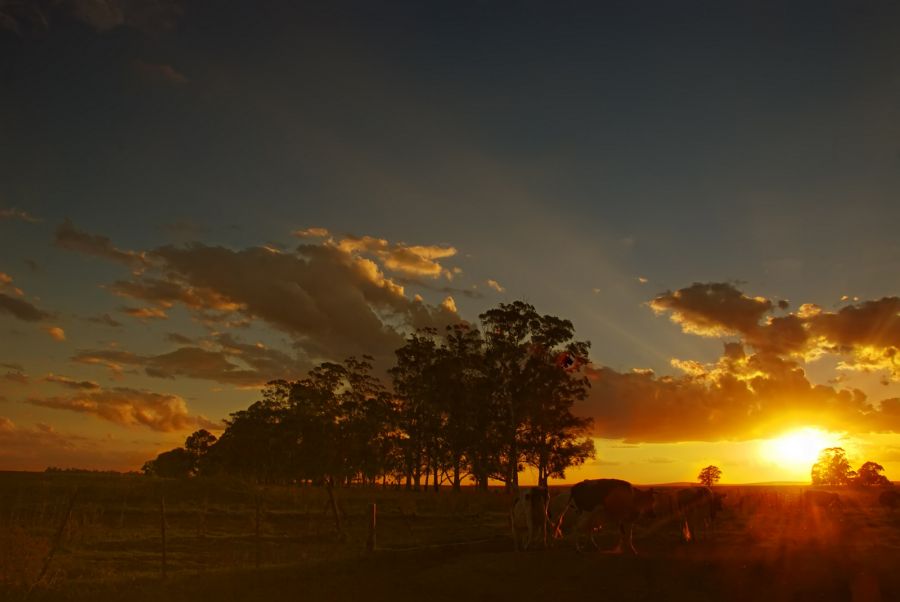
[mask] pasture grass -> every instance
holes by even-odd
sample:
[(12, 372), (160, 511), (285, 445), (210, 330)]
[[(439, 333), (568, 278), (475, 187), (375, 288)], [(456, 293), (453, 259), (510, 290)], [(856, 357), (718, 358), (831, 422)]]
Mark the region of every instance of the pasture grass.
[[(336, 489), (345, 536), (339, 539), (325, 489), (310, 487), (257, 487), (231, 479), (167, 481), (133, 475), (0, 473), (0, 599), (61, 600), (268, 600), (287, 597), (326, 600), (439, 600), (611, 596), (626, 600), (900, 600), (900, 513), (878, 507), (876, 491), (840, 490), (846, 508), (840, 514), (802, 507), (800, 486), (721, 486), (716, 489), (727, 494), (725, 511), (710, 529), (699, 529), (695, 542), (683, 544), (677, 522), (664, 514), (635, 528), (638, 557), (576, 552), (570, 541), (560, 542), (551, 549), (512, 553), (508, 522), (509, 497), (500, 491), (412, 492), (378, 488)], [(75, 490), (77, 497), (58, 549), (41, 583), (36, 582)], [(369, 504), (378, 504), (378, 551), (366, 554)], [(161, 579), (160, 497), (165, 497), (167, 532), (167, 578)], [(599, 535), (600, 547), (613, 548), (618, 534), (613, 531)], [(256, 537), (257, 499), (260, 507), (260, 537)]]

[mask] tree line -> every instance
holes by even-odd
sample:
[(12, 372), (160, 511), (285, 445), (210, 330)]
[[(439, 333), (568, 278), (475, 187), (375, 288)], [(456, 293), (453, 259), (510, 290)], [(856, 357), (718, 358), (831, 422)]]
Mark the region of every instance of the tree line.
[(865, 487), (870, 486), (891, 486), (891, 482), (883, 473), (885, 469), (882, 465), (872, 461), (867, 461), (860, 466), (858, 470), (853, 470), (844, 449), (840, 447), (832, 447), (821, 450), (817, 462), (811, 467), (811, 481), (813, 485), (839, 486), (848, 485)]
[(590, 342), (577, 340), (571, 321), (539, 313), (528, 303), (520, 301), (499, 305), (479, 315), (480, 328), (468, 323), (450, 324), (443, 333), (427, 327), (409, 335), (396, 353), (396, 362), (387, 374), (387, 384), (373, 372), (372, 357), (350, 358), (340, 363), (322, 362), (297, 381), (271, 381), (261, 390), (261, 398), (244, 410), (231, 413), (219, 439), (203, 429), (189, 436), (183, 447), (165, 452), (144, 465), (143, 472), (168, 477), (225, 474), (271, 483), (291, 482), (326, 485), (392, 483), (415, 489), (449, 485), (458, 490), (467, 479), (483, 489), (493, 480), (517, 487), (519, 472), (528, 466), (536, 470), (539, 484), (545, 486), (550, 478), (564, 478), (565, 470), (594, 456), (594, 444), (588, 435), (592, 421), (572, 414), (573, 405), (587, 396), (590, 383), (581, 368), (587, 363)]

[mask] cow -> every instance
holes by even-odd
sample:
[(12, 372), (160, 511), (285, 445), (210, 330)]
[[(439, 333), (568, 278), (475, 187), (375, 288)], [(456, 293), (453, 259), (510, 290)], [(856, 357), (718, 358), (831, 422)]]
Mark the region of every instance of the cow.
[(879, 504), (883, 507), (892, 510), (900, 507), (900, 492), (893, 490), (884, 490), (879, 496)]
[(674, 495), (674, 502), (682, 533), (682, 538), (686, 543), (696, 539), (701, 528), (708, 529), (712, 524), (717, 515), (723, 508), (723, 500), (726, 494), (715, 493), (709, 487), (692, 487), (677, 490)]
[(547, 511), (549, 499), (549, 493), (547, 487), (533, 487), (520, 489), (516, 499), (510, 511), (510, 521), (514, 546), (514, 550), (522, 549), (527, 550), (538, 537), (543, 541), (543, 547), (547, 547)]
[(829, 515), (839, 515), (843, 510), (843, 502), (840, 496), (836, 493), (818, 490), (807, 490), (802, 493), (801, 504), (807, 513), (816, 513), (822, 511)]
[(572, 508), (570, 491), (565, 491), (551, 498), (548, 505), (548, 519), (551, 530), (551, 539), (561, 539), (566, 531), (570, 531), (572, 525), (576, 519), (577, 511)]
[(636, 488), (626, 481), (615, 479), (595, 479), (579, 482), (570, 489), (570, 504), (579, 514), (574, 528), (576, 549), (581, 550), (581, 537), (587, 535), (593, 540), (593, 534), (607, 524), (619, 524), (620, 539), (613, 553), (622, 553), (626, 544), (632, 553), (637, 554), (633, 541), (633, 525), (639, 518), (655, 516), (653, 509), (654, 490), (644, 491)]

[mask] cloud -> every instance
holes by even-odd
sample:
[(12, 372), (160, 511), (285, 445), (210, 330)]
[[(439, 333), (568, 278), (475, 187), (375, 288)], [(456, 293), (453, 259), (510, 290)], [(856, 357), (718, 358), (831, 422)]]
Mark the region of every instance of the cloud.
[(49, 317), (51, 315), (39, 309), (34, 305), (26, 301), (8, 295), (4, 293), (0, 293), (0, 314), (7, 313), (20, 320), (30, 322), (37, 322)]
[(326, 228), (318, 227), (312, 227), (304, 229), (299, 229), (292, 232), (292, 236), (300, 238), (326, 238), (330, 236), (329, 232)]
[(222, 427), (201, 416), (190, 415), (184, 399), (176, 395), (161, 394), (123, 387), (103, 389), (63, 396), (29, 399), (28, 403), (43, 407), (93, 415), (110, 422), (126, 427), (143, 426), (159, 432), (181, 432), (200, 427), (218, 429)]
[(441, 307), (451, 314), (457, 314), (457, 308), (454, 300), (452, 296), (448, 296), (441, 302)]
[(18, 384), (24, 385), (29, 383), (29, 379), (20, 366), (9, 364), (2, 364), (2, 365), (11, 369), (2, 376), (4, 380)]
[(84, 380), (80, 381), (61, 375), (55, 375), (51, 373), (44, 377), (44, 381), (60, 385), (69, 389), (86, 390), (96, 390), (100, 388), (100, 385), (96, 382)]
[(499, 293), (505, 292), (505, 288), (499, 284), (496, 280), (488, 279), (486, 282), (487, 286), (492, 289)]
[(134, 269), (146, 267), (146, 261), (143, 254), (135, 252), (116, 248), (108, 237), (88, 233), (78, 229), (71, 220), (67, 219), (56, 229), (55, 244), (61, 248), (122, 263)]
[(124, 313), (139, 320), (144, 321), (151, 319), (167, 319), (168, 316), (164, 310), (158, 308), (146, 307), (140, 307), (136, 308), (132, 307), (123, 307), (119, 310)]
[(606, 438), (621, 438), (630, 443), (655, 442), (743, 440), (772, 436), (791, 428), (815, 425), (826, 429), (858, 433), (879, 432), (900, 432), (900, 404), (890, 399), (874, 405), (862, 391), (812, 384), (798, 362), (764, 353), (746, 355), (739, 344), (730, 344), (720, 359), (712, 365), (684, 361), (680, 366), (687, 372), (682, 376), (659, 376), (645, 372), (622, 373), (605, 367), (587, 369), (592, 386), (588, 398), (576, 406), (576, 412), (594, 418), (594, 435)]
[(658, 314), (669, 312), (670, 319), (681, 326), (684, 332), (706, 336), (722, 336), (749, 333), (758, 327), (761, 318), (773, 308), (772, 302), (762, 297), (748, 297), (730, 283), (694, 283), (689, 287), (667, 292), (654, 298), (650, 303), (650, 307)]
[(195, 341), (189, 337), (182, 335), (178, 333), (167, 333), (166, 340), (172, 342), (183, 345), (192, 345)]
[(66, 340), (66, 336), (65, 332), (61, 327), (55, 326), (48, 326), (43, 328), (53, 339), (59, 342), (62, 342)]
[(276, 349), (269, 348), (261, 344), (247, 344), (227, 334), (218, 334), (202, 342), (205, 347), (194, 345), (182, 346), (170, 352), (157, 355), (140, 355), (120, 350), (80, 350), (71, 360), (83, 364), (104, 366), (111, 371), (114, 377), (121, 375), (125, 366), (140, 368), (149, 376), (159, 378), (170, 378), (183, 377), (200, 379), (247, 388), (256, 388), (272, 380), (296, 378), (310, 367), (309, 363)]
[(14, 207), (12, 208), (0, 208), (0, 220), (16, 220), (31, 223), (37, 223), (42, 221), (42, 220), (23, 210)]
[(258, 247), (236, 251), (224, 248), (195, 244), (185, 247), (166, 246), (156, 249), (150, 255), (164, 266), (168, 281), (194, 293), (184, 305), (214, 310), (226, 307), (236, 309), (248, 316), (261, 319), (292, 336), (298, 345), (312, 358), (337, 359), (365, 353), (387, 360), (402, 342), (402, 329), (432, 326), (439, 328), (459, 319), (452, 311), (415, 302), (405, 296), (403, 287), (386, 277), (375, 262), (332, 245), (302, 245), (294, 252), (277, 253)]
[(789, 305), (782, 300), (777, 303), (763, 297), (749, 297), (729, 283), (696, 283), (689, 287), (658, 296), (649, 303), (656, 313), (668, 313), (671, 320), (681, 325), (685, 332), (707, 336), (739, 336), (744, 343), (763, 353), (800, 358), (813, 359), (827, 353), (841, 355), (846, 358), (840, 367), (851, 370), (886, 370), (894, 380), (900, 380), (900, 297), (888, 297), (846, 305), (836, 312), (830, 312), (815, 304), (804, 303), (796, 311), (783, 316), (768, 315), (777, 307), (785, 311)]
[[(335, 244), (331, 239), (315, 244), (302, 244), (293, 250), (281, 250), (270, 247), (254, 247), (238, 250), (196, 243), (183, 246), (166, 245), (145, 253), (118, 249), (107, 237), (80, 231), (68, 220), (57, 231), (57, 245), (126, 264), (135, 269), (131, 280), (119, 280), (109, 287), (114, 294), (147, 302), (165, 310), (180, 303), (192, 311), (197, 319), (211, 327), (246, 325), (250, 319), (259, 319), (291, 336), (310, 361), (343, 359), (351, 355), (371, 354), (378, 361), (391, 362), (394, 350), (401, 345), (406, 332), (428, 326), (442, 330), (448, 324), (459, 321), (454, 302), (445, 301), (437, 307), (406, 297), (404, 287), (384, 274), (382, 267), (408, 275), (436, 277), (443, 273), (452, 275), (455, 270), (443, 267), (437, 260), (455, 255), (455, 248), (442, 246), (407, 246), (369, 237), (348, 237)], [(147, 319), (150, 313), (139, 309), (131, 312)]]
[(144, 277), (139, 280), (129, 281), (117, 281), (110, 286), (110, 290), (115, 294), (122, 297), (131, 298), (153, 303), (163, 308), (171, 308), (177, 303), (181, 303), (191, 309), (198, 309), (227, 312), (231, 312), (242, 308), (241, 304), (232, 302), (217, 292), (208, 288), (193, 287), (183, 282), (150, 277)]
[(844, 367), (863, 370), (876, 369), (887, 369), (896, 377), (900, 377), (900, 297), (885, 297), (879, 300), (865, 301), (843, 307), (835, 313), (820, 311), (810, 313), (806, 320), (810, 335), (819, 345), (830, 347), (836, 351), (849, 354), (852, 358)]
[(93, 323), (117, 328), (122, 326), (122, 324), (114, 319), (108, 314), (103, 314), (99, 316), (84, 318), (89, 322)]
[(456, 272), (443, 267), (437, 260), (454, 256), (458, 253), (454, 247), (437, 245), (425, 246), (417, 245), (411, 246), (400, 243), (391, 243), (387, 240), (367, 236), (357, 237), (349, 236), (336, 243), (337, 247), (348, 254), (358, 254), (373, 256), (388, 270), (411, 276), (436, 278), (443, 275), (450, 280)]
[(147, 63), (143, 61), (137, 60), (133, 62), (133, 67), (138, 74), (145, 80), (151, 83), (171, 85), (183, 85), (188, 83), (189, 79), (183, 74), (176, 70), (173, 66), (166, 64)]

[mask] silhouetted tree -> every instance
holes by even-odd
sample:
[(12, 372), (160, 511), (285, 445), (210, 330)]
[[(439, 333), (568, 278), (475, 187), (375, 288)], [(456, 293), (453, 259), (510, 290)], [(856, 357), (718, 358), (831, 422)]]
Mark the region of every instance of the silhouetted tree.
[(697, 478), (700, 483), (707, 487), (711, 487), (721, 479), (722, 471), (717, 466), (709, 465), (701, 470)]
[(168, 478), (185, 478), (190, 477), (194, 469), (194, 459), (192, 455), (183, 448), (177, 448), (172, 450), (159, 454), (156, 459), (145, 463), (142, 470), (145, 474)]
[(541, 315), (529, 304), (517, 301), (511, 304), (503, 304), (480, 315), (485, 334), (487, 376), (491, 383), (491, 402), (499, 414), (497, 423), (502, 433), (500, 452), (503, 470), (496, 476), (510, 487), (518, 486), (518, 473), (526, 462), (538, 469), (539, 483), (544, 485), (551, 474), (560, 474), (564, 467), (581, 461), (592, 453), (594, 447), (585, 439), (579, 439), (586, 431), (591, 421), (575, 417), (570, 410), (575, 402), (586, 397), (589, 384), (577, 367), (586, 362), (589, 343), (574, 340), (574, 328), (570, 321), (547, 315)]
[(813, 485), (846, 485), (854, 479), (856, 474), (852, 469), (848, 460), (844, 449), (840, 447), (832, 447), (821, 450), (818, 460), (813, 466), (811, 470), (811, 480)]
[(879, 486), (890, 485), (891, 483), (883, 473), (885, 467), (875, 462), (867, 461), (858, 469), (855, 483), (862, 486)]
[(513, 487), (525, 463), (537, 468), (540, 485), (553, 477), (563, 477), (566, 469), (594, 455), (593, 442), (587, 435), (591, 420), (572, 415), (573, 404), (586, 397), (589, 384), (580, 367), (587, 362), (589, 343), (575, 340), (573, 325), (567, 320), (537, 313), (530, 304), (502, 304), (481, 315), (484, 332), (468, 324), (451, 324), (441, 336), (434, 328), (415, 331), (396, 352), (397, 363), (390, 371), (394, 390), (391, 394), (372, 372), (372, 357), (350, 358), (341, 363), (323, 362), (298, 381), (279, 380), (266, 383), (257, 402), (230, 415), (219, 439), (202, 429), (189, 436), (182, 447), (145, 464), (146, 473), (185, 474), (181, 459), (192, 460), (186, 474), (224, 472), (263, 482), (296, 482), (328, 485), (385, 482), (388, 476), (406, 479), (407, 487), (434, 486), (449, 481), (456, 490), (468, 476), (484, 489), (492, 477)]
[(428, 457), (434, 455), (439, 447), (437, 443), (442, 424), (437, 397), (438, 393), (437, 374), (438, 352), (435, 329), (421, 329), (407, 338), (405, 344), (396, 351), (397, 363), (390, 371), (393, 380), (394, 390), (399, 402), (398, 419), (403, 436), (400, 442), (402, 461), (402, 470), (406, 479), (406, 488), (420, 488), (423, 469), (429, 470), (433, 461)]

